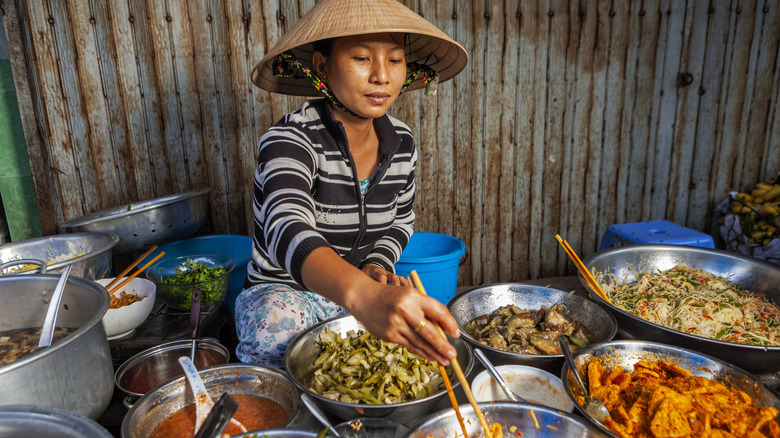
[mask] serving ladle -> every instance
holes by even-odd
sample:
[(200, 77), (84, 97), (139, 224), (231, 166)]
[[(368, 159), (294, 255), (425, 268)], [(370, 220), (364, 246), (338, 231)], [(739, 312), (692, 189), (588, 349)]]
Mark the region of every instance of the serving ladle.
[(52, 294), (44, 320), (38, 345), (38, 348), (47, 347), (51, 345), (53, 338), (56, 320), (62, 297), (66, 283), (72, 267), (72, 265), (67, 265), (64, 269)]
[(303, 403), (309, 410), (316, 419), (327, 428), (335, 437), (341, 437), (338, 433), (328, 420), (327, 417), (308, 394), (302, 392), (301, 399)]
[[(201, 378), (194, 364), (190, 358), (186, 356), (181, 356), (178, 360), (183, 370), (194, 396), (196, 407), (196, 424), (195, 428), (196, 434), (214, 406), (214, 402), (209, 395)], [(243, 424), (236, 420), (231, 418), (230, 422), (239, 427), (244, 434), (247, 430)]]
[(476, 348), (474, 350), (474, 354), (501, 388), (511, 402), (528, 402), (526, 400), (511, 390), (511, 389), (495, 367), (493, 365), (480, 349)]
[(610, 417), (609, 411), (607, 409), (601, 401), (591, 396), (587, 390), (579, 373), (575, 363), (565, 335), (561, 334), (558, 339), (559, 339), (560, 348), (563, 353), (565, 360), (575, 379), (575, 380), (583, 394), (584, 398), (584, 408), (587, 413), (602, 424), (606, 422), (606, 419)]

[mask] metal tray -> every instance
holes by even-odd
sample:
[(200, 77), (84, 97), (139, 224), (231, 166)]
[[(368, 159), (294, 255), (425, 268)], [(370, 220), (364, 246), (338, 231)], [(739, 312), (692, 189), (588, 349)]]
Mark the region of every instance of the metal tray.
[(208, 195), (212, 189), (206, 188), (161, 197), (96, 212), (58, 224), (59, 232), (94, 231), (107, 231), (115, 233), (121, 239), (114, 249), (115, 253), (122, 253), (145, 250), (153, 246), (182, 239), (193, 234), (204, 224), (208, 214)]
[[(591, 272), (608, 275), (624, 281), (634, 281), (639, 273), (670, 269), (679, 263), (684, 263), (693, 268), (698, 268), (739, 283), (744, 290), (765, 294), (766, 298), (776, 303), (780, 303), (780, 267), (760, 260), (720, 250), (674, 245), (632, 245), (598, 252), (582, 261)], [(684, 333), (644, 320), (605, 301), (595, 293), (580, 274), (580, 281), (589, 292), (591, 297), (607, 307), (617, 318), (620, 337), (629, 339), (651, 341), (683, 347), (719, 358), (754, 373), (768, 373), (780, 370), (780, 347), (770, 347), (740, 344), (721, 341)]]

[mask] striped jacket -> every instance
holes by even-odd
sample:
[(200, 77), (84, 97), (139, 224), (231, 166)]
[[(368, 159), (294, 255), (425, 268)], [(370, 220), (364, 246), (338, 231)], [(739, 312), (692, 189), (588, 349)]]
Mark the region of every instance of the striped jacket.
[(264, 282), (283, 283), (302, 290), (301, 270), (303, 262), (312, 251), (320, 247), (329, 246), (348, 262), (359, 268), (371, 261), (394, 273), (394, 266), (413, 231), (414, 172), (417, 160), (416, 148), (408, 126), (387, 115), (374, 121), (379, 139), (380, 166), (365, 196), (361, 196), (358, 180), (343, 125), (335, 119), (328, 103), (323, 99), (308, 100), (298, 111), (289, 114), (268, 130), (260, 141), (257, 167), (254, 179), (254, 230), (253, 259), (249, 264), (245, 287)]

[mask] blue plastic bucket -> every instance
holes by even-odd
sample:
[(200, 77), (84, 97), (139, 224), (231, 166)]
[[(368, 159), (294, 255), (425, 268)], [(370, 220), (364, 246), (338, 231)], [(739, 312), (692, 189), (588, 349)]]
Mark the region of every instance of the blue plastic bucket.
[(456, 237), (444, 234), (421, 232), (416, 232), (412, 236), (395, 267), (397, 274), (406, 277), (410, 275), (411, 271), (416, 270), (425, 289), (427, 294), (446, 305), (456, 294), (459, 265), (465, 254), (465, 243)]
[(242, 289), (247, 273), (247, 264), (251, 260), (252, 246), (252, 238), (248, 236), (224, 234), (220, 235), (209, 235), (191, 238), (170, 243), (160, 247), (159, 250), (166, 253), (159, 261), (167, 260), (177, 257), (200, 254), (221, 254), (231, 257), (236, 261), (236, 265), (231, 275), (225, 299), (232, 310), (236, 299)]

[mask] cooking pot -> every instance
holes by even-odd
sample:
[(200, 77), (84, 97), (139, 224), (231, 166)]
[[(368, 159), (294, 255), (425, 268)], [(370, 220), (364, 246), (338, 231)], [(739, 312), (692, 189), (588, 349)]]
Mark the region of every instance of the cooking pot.
[(78, 414), (52, 407), (32, 405), (9, 405), (0, 407), (0, 438), (34, 437), (39, 438), (112, 438), (111, 434), (104, 428), (96, 422)]
[[(65, 286), (56, 323), (57, 327), (76, 328), (75, 332), (47, 347), (34, 352), (0, 368), (0, 405), (24, 404), (49, 406), (80, 414), (95, 420), (104, 412), (111, 400), (114, 390), (112, 365), (109, 346), (102, 320), (109, 306), (109, 298), (104, 289), (95, 282), (76, 277), (70, 277)], [(34, 274), (0, 277), (0, 331), (23, 328), (41, 328), (47, 311), (49, 299), (59, 279), (59, 275), (46, 275)]]

